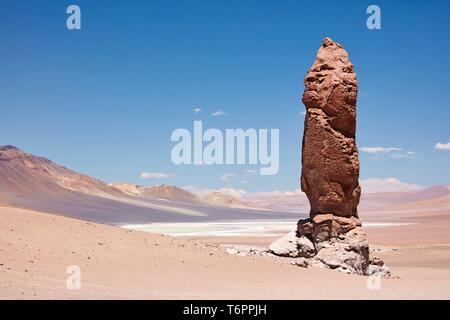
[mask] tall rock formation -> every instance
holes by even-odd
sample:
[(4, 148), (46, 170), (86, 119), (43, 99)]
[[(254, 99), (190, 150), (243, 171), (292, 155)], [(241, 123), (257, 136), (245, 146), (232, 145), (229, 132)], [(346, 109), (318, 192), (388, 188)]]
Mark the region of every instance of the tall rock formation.
[(353, 65), (349, 60), (348, 55), (343, 46), (325, 37), (313, 65), (308, 72), (304, 80), (305, 88), (302, 100), (307, 110), (305, 121), (302, 152), (302, 166), (301, 187), (308, 197), (311, 207), (310, 216), (329, 213), (339, 216), (348, 217), (357, 216), (357, 207), (359, 203), (361, 190), (358, 182), (359, 172), (359, 165), (358, 152), (355, 141), (356, 119), (357, 80)]
[(304, 80), (305, 88), (302, 100), (307, 110), (306, 114), (302, 147), (302, 164), (301, 187), (308, 197), (311, 206), (310, 218), (299, 220), (296, 231), (278, 240), (271, 245), (270, 251), (277, 255), (304, 259), (308, 259), (307, 263), (354, 274), (368, 275), (377, 274), (384, 277), (389, 277), (389, 270), (378, 258), (371, 261), (369, 257), (369, 246), (357, 212), (361, 191), (358, 180), (359, 174), (359, 165), (358, 152), (355, 140), (356, 120), (357, 80), (353, 65), (349, 60), (348, 54), (342, 46), (329, 38), (324, 38), (315, 60)]

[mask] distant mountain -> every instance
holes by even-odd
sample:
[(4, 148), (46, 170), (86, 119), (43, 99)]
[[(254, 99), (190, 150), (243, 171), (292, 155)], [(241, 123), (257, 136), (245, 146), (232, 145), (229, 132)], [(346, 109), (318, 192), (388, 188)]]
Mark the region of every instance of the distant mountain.
[[(252, 207), (250, 203), (247, 202), (227, 194), (222, 193), (222, 192), (215, 191), (205, 195), (201, 197), (202, 201), (214, 205), (230, 207), (239, 208), (248, 208)], [(258, 208), (261, 209), (261, 207)]]
[(115, 195), (120, 196), (121, 192), (110, 187), (102, 181), (93, 178), (89, 176), (78, 173), (56, 164), (48, 159), (30, 154), (22, 151), (14, 146), (9, 145), (0, 147), (0, 192), (19, 197), (36, 196), (40, 195), (44, 196), (58, 193), (67, 194), (69, 190), (83, 193), (91, 195)]
[(78, 173), (55, 163), (48, 159), (30, 154), (11, 145), (0, 147), (0, 203), (3, 205), (19, 207), (36, 210), (104, 223), (117, 224), (147, 223), (154, 222), (185, 222), (250, 219), (261, 219), (292, 218), (292, 214), (284, 213), (270, 213), (263, 211), (227, 208), (223, 202), (218, 201), (212, 204), (208, 199), (204, 199), (185, 190), (174, 186), (162, 185), (151, 187), (145, 187), (126, 183), (109, 185), (104, 182), (86, 175)]
[[(54, 163), (48, 159), (27, 153), (13, 146), (2, 146), (0, 150), (0, 204), (31, 209), (105, 223), (122, 224), (160, 222), (182, 222), (251, 219), (296, 219), (309, 213), (309, 202), (303, 192), (280, 193), (265, 193), (249, 195), (237, 198), (217, 191), (204, 195), (197, 195), (176, 186), (162, 185), (148, 187), (129, 183), (119, 183), (109, 184)], [(381, 217), (390, 219), (394, 217), (434, 215), (450, 212), (450, 185), (440, 185), (434, 187), (412, 192), (371, 193), (362, 195), (360, 205), (358, 209), (362, 218)]]
[(306, 196), (303, 192), (296, 192), (293, 194), (279, 193), (272, 193), (264, 193), (251, 195), (243, 197), (241, 201), (250, 207), (259, 208), (266, 210), (278, 211), (293, 212), (308, 214), (310, 209), (309, 202)]
[(182, 202), (193, 203), (202, 203), (201, 199), (196, 195), (190, 192), (175, 186), (167, 185), (164, 184), (148, 187), (125, 182), (126, 183), (112, 183), (108, 185), (117, 189), (126, 194), (134, 196), (142, 197), (146, 197), (156, 199), (162, 199)]

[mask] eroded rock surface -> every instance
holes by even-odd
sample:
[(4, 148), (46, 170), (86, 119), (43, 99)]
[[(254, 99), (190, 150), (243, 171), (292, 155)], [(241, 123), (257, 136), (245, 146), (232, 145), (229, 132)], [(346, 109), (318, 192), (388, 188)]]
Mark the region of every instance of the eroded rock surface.
[(314, 245), (311, 240), (305, 237), (299, 236), (298, 237), (296, 232), (292, 231), (274, 242), (270, 245), (269, 250), (273, 253), (279, 256), (292, 257), (312, 257), (316, 254)]
[(358, 181), (359, 173), (359, 165), (358, 152), (355, 141), (356, 121), (357, 80), (353, 65), (349, 60), (348, 55), (343, 46), (325, 37), (313, 65), (308, 72), (304, 80), (305, 88), (302, 100), (307, 109), (302, 148), (302, 168), (301, 187), (308, 197), (311, 205), (311, 216), (329, 213), (346, 217), (357, 216), (357, 208), (361, 193)]
[(310, 218), (299, 220), (296, 232), (292, 232), (274, 242), (270, 247), (270, 252), (278, 256), (301, 257), (300, 266), (314, 265), (353, 274), (390, 276), (389, 269), (383, 265), (382, 260), (370, 259), (368, 242), (357, 212), (361, 191), (358, 180), (359, 176), (359, 163), (358, 152), (355, 140), (356, 120), (357, 80), (353, 66), (344, 47), (328, 38), (324, 38), (313, 65), (305, 77), (305, 89), (302, 100), (307, 109), (302, 148), (302, 164), (301, 187), (308, 197), (311, 206)]

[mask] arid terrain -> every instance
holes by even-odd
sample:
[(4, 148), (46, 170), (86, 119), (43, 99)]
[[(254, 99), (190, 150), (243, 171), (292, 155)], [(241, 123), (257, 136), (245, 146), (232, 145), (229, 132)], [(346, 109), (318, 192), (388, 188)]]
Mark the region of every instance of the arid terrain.
[[(250, 235), (238, 234), (230, 236), (198, 235), (172, 237), (122, 228), (119, 224), (178, 223), (207, 223), (225, 221), (263, 221), (267, 224), (291, 220), (295, 229), (295, 220), (307, 212), (307, 201), (303, 194), (259, 195), (249, 198), (233, 199), (215, 194), (208, 197), (191, 194), (186, 191), (172, 186), (138, 187), (128, 184), (110, 185), (55, 164), (49, 160), (28, 154), (12, 147), (1, 147), (0, 152), (0, 299), (7, 299), (168, 299), (434, 299), (450, 299), (450, 187), (446, 185), (410, 192), (363, 194), (360, 215), (362, 221), (368, 225), (381, 222), (386, 224), (367, 228), (371, 250), (390, 267), (393, 277), (374, 284), (368, 277), (340, 273), (315, 267), (303, 268), (291, 265), (289, 259), (257, 256), (237, 256), (226, 253), (226, 245), (245, 245), (267, 247), (277, 236), (263, 233)], [(69, 276), (66, 268), (79, 265), (81, 273), (81, 289), (68, 290), (66, 282)]]
[[(367, 277), (345, 274), (313, 267), (306, 269), (291, 265), (286, 262), (266, 257), (241, 257), (227, 254), (224, 248), (218, 245), (222, 241), (196, 240), (164, 236), (103, 225), (27, 210), (2, 207), (0, 211), (0, 298), (5, 299), (21, 298), (32, 299), (106, 299), (276, 299), (433, 299), (450, 299), (450, 253), (449, 238), (434, 237), (432, 232), (427, 239), (419, 239), (426, 244), (408, 243), (403, 235), (418, 233), (422, 228), (403, 230), (396, 239), (396, 228), (389, 228), (390, 238), (385, 238), (387, 231), (369, 232), (373, 248), (380, 249), (378, 253), (391, 268), (395, 278), (381, 281), (376, 288), (367, 285)], [(66, 284), (67, 268), (72, 265), (80, 266), (81, 273), (81, 290), (68, 290)], [(259, 244), (267, 244), (269, 239), (253, 239)], [(228, 239), (226, 241), (247, 243), (246, 239)], [(445, 224), (448, 230), (449, 225), (447, 220)]]

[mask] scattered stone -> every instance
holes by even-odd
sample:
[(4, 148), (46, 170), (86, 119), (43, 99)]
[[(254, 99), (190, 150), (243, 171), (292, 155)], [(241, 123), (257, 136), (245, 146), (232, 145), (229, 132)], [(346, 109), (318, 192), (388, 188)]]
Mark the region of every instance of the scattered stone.
[(367, 241), (365, 239), (365, 232), (359, 227), (346, 234), (344, 239), (332, 239), (334, 240), (321, 243), (321, 247), (317, 254), (314, 258), (316, 262), (316, 265), (322, 263), (325, 268), (333, 269), (347, 273), (363, 275), (367, 275), (368, 271), (367, 271), (369, 264), (369, 250)]
[(384, 262), (377, 256), (372, 256), (370, 260), (370, 264), (373, 265), (374, 265), (382, 267), (384, 264)]
[(386, 266), (384, 265), (382, 266), (370, 264), (368, 268), (368, 275), (371, 276), (375, 276), (386, 279), (391, 278), (391, 274), (390, 269)]
[(274, 242), (269, 246), (269, 250), (276, 255), (280, 256), (289, 257), (297, 257), (299, 253), (296, 232), (292, 231), (282, 237)]
[(316, 251), (314, 245), (310, 239), (304, 236), (302, 236), (297, 238), (298, 252), (297, 256), (300, 257), (304, 257), (308, 258), (313, 257), (316, 253)]
[(309, 218), (305, 219), (302, 219), (298, 221), (297, 228), (297, 232), (299, 236), (305, 235), (309, 235), (313, 233), (314, 228), (312, 222), (313, 221)]
[(291, 264), (299, 267), (307, 268), (309, 265), (308, 259), (300, 257), (302, 258), (300, 258), (296, 259), (292, 261), (291, 260)]
[(233, 248), (226, 248), (226, 252), (229, 254), (233, 255), (237, 255), (239, 252), (239, 251)]
[(269, 250), (272, 253), (278, 256), (287, 257), (311, 257), (315, 255), (315, 249), (314, 245), (311, 240), (304, 236), (298, 237), (296, 232), (292, 231), (274, 242), (270, 245)]

